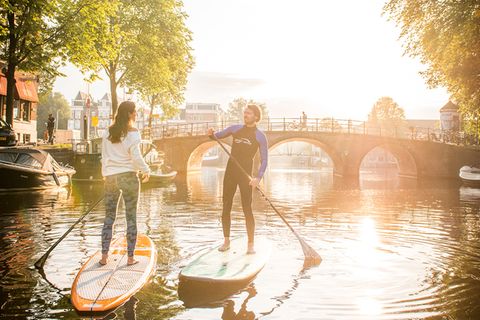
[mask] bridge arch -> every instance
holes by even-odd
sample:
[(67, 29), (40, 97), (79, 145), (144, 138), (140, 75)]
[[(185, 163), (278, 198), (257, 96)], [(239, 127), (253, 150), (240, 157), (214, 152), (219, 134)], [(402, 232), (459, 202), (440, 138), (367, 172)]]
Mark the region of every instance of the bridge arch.
[[(203, 157), (208, 150), (218, 145), (216, 141), (210, 140), (208, 141), (204, 141), (196, 146), (194, 147), (189, 156), (187, 163), (187, 168), (186, 166), (187, 171), (194, 170), (198, 170), (201, 168)], [(230, 146), (230, 145), (228, 141), (222, 141), (222, 142), (229, 150)]]
[(341, 172), (343, 165), (343, 161), (341, 157), (338, 153), (333, 147), (328, 144), (323, 142), (318, 139), (307, 137), (298, 136), (294, 137), (290, 136), (288, 137), (284, 137), (278, 138), (269, 142), (269, 151), (283, 144), (291, 142), (305, 142), (311, 144), (320, 148), (329, 156), (333, 163), (334, 172)]
[(359, 171), (362, 163), (366, 156), (373, 150), (377, 148), (381, 148), (389, 152), (394, 156), (397, 161), (398, 170), (398, 174), (400, 177), (413, 178), (417, 178), (418, 174), (418, 167), (417, 162), (414, 156), (406, 146), (396, 143), (388, 143), (383, 142), (369, 146), (369, 147), (364, 149), (362, 154), (357, 158), (359, 163), (355, 164)]

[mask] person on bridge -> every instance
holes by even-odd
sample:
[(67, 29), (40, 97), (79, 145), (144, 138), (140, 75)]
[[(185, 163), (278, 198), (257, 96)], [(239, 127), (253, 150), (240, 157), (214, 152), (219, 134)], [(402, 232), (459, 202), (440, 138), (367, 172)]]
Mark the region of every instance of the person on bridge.
[(47, 125), (48, 139), (48, 143), (52, 144), (53, 146), (54, 138), (55, 120), (55, 119), (52, 114), (49, 114), (48, 117)]
[(103, 265), (107, 264), (108, 255), (110, 244), (112, 239), (113, 227), (116, 218), (118, 203), (122, 195), (125, 205), (127, 225), (127, 252), (128, 258), (127, 263), (129, 266), (138, 262), (134, 258), (134, 251), (136, 243), (137, 233), (136, 217), (140, 186), (140, 182), (136, 172), (142, 172), (142, 182), (148, 182), (150, 173), (150, 168), (146, 163), (140, 151), (141, 136), (138, 130), (133, 127), (136, 117), (135, 103), (129, 101), (124, 101), (119, 105), (113, 124), (105, 132), (102, 138), (102, 172), (105, 182), (105, 209), (106, 213), (101, 237), (102, 243), (102, 257), (99, 263)]
[(307, 130), (307, 116), (305, 112), (303, 111), (302, 110), (301, 121), (301, 125), (300, 129), (301, 131), (303, 130)]
[[(212, 138), (213, 134), (218, 140), (229, 136), (233, 137), (231, 153), (232, 157), (236, 159), (244, 170), (251, 176), (247, 177), (232, 159), (231, 157), (227, 164), (223, 182), (223, 198), (222, 225), (224, 238), (224, 242), (218, 251), (227, 251), (230, 247), (230, 235), (231, 213), (233, 198), (238, 186), (240, 190), (242, 206), (245, 217), (248, 239), (247, 253), (251, 254), (255, 253), (254, 246), (254, 240), (255, 222), (252, 210), (252, 197), (253, 189), (257, 187), (265, 172), (268, 161), (268, 144), (265, 134), (255, 126), (261, 119), (261, 110), (257, 105), (249, 104), (244, 111), (244, 125), (233, 125), (219, 132), (215, 133), (213, 128), (208, 129), (208, 135)], [(251, 179), (254, 155), (260, 150), (261, 163), (257, 176)]]

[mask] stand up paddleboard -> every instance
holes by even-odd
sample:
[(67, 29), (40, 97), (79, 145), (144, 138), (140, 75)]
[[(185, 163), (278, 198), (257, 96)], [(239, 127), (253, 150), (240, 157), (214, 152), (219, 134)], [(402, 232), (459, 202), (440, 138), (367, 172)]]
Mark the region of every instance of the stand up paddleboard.
[(238, 238), (231, 241), (230, 249), (223, 252), (218, 251), (218, 246), (212, 249), (198, 257), (182, 269), (179, 275), (179, 286), (178, 291), (179, 297), (187, 307), (200, 305), (226, 297), (234, 293), (248, 285), (262, 269), (266, 263), (270, 255), (271, 249), (271, 245), (269, 241), (262, 237), (255, 237), (255, 254), (247, 254), (247, 238)]
[(79, 312), (105, 312), (121, 305), (127, 301), (148, 282), (149, 278), (153, 275), (155, 269), (157, 256), (155, 247), (153, 242), (147, 235), (138, 235), (134, 254), (139, 263), (129, 266), (127, 264), (127, 246), (126, 237), (117, 238), (111, 244), (108, 261), (106, 265), (100, 265), (101, 250), (94, 254), (82, 267), (75, 278), (71, 291), (71, 299), (74, 306)]

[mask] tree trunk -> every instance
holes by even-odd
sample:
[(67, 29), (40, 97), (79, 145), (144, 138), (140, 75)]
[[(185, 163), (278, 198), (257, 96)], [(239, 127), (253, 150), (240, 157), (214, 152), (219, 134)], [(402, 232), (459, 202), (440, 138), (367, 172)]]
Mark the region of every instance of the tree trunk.
[(15, 53), (17, 44), (17, 40), (15, 36), (15, 18), (14, 13), (10, 12), (7, 15), (8, 22), (9, 28), (8, 53), (7, 70), (6, 74), (7, 82), (6, 110), (6, 122), (13, 127), (13, 110), (14, 100), (15, 78), (16, 60)]
[(117, 88), (118, 84), (115, 77), (115, 73), (111, 73), (110, 76), (110, 85), (112, 104), (112, 117), (114, 120), (118, 106)]
[(15, 65), (9, 63), (7, 68), (7, 72), (6, 76), (7, 80), (7, 87), (6, 106), (6, 122), (12, 126), (13, 129), (13, 120), (14, 100), (14, 96), (16, 81), (14, 76), (15, 72)]
[(156, 104), (156, 95), (152, 95), (151, 97), (150, 106), (150, 112), (148, 124), (149, 131), (151, 132), (152, 128), (152, 123), (153, 111), (154, 107)]

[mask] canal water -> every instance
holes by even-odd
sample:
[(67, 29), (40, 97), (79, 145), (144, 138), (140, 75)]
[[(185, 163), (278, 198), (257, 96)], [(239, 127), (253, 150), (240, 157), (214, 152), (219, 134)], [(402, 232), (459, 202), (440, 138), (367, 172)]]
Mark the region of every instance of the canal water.
[[(259, 195), (253, 199), (258, 233), (267, 236), (273, 244), (273, 252), (265, 268), (250, 286), (223, 301), (199, 308), (184, 308), (177, 295), (178, 273), (194, 254), (203, 248), (219, 244), (222, 236), (220, 219), (223, 170), (206, 167), (199, 172), (190, 174), (186, 180), (166, 187), (141, 191), (138, 229), (152, 237), (158, 249), (158, 264), (154, 279), (126, 304), (108, 315), (106, 319), (384, 319), (480, 319), (480, 227), (479, 210), (480, 190), (465, 188), (454, 183), (436, 182), (423, 184), (392, 179), (389, 174), (363, 174), (359, 185), (351, 185), (336, 181), (328, 170), (271, 169), (267, 174), (263, 186), (267, 195), (297, 231), (324, 259), (319, 266), (303, 270), (303, 254), (298, 241)], [(75, 185), (71, 191), (62, 189), (47, 192), (6, 194), (0, 196), (0, 319), (79, 319), (69, 300), (70, 287), (79, 268), (99, 247), (99, 239), (103, 218), (103, 204), (86, 217), (52, 253), (45, 266), (45, 279), (31, 266), (101, 194), (101, 187)], [(232, 235), (241, 235), (246, 232), (238, 194), (233, 209)], [(117, 218), (117, 234), (125, 230), (124, 213)]]

